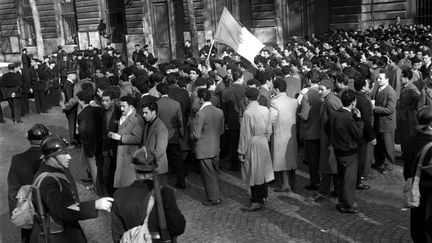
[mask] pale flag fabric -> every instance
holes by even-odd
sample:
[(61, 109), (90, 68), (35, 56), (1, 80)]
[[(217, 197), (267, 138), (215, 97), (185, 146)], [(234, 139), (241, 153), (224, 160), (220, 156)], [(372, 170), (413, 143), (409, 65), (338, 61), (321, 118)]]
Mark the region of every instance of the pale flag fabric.
[(242, 56), (253, 64), (254, 62), (254, 58), (265, 46), (251, 33), (236, 20), (225, 7), (223, 11), (222, 15), (217, 28), (214, 39), (219, 42), (223, 43), (229, 46), (235, 50), (238, 54)]

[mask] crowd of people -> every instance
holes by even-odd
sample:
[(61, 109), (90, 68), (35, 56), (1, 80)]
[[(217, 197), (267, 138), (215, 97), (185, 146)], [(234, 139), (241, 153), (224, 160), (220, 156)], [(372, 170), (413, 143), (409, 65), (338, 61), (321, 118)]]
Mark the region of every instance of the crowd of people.
[[(16, 64), (10, 67), (10, 76), (23, 77), (14, 83), (4, 78), (1, 83), (6, 89), (15, 121), (19, 122), (20, 111), (12, 107), (29, 104), (25, 99), (25, 88), (34, 94), (37, 112), (46, 112), (50, 105), (60, 105), (68, 119), (70, 143), (81, 147), (81, 161), (89, 176), (87, 189), (93, 190), (100, 196), (116, 196), (116, 191), (135, 185), (136, 173), (131, 164), (137, 151), (143, 147), (153, 153), (162, 186), (168, 186), (168, 173), (172, 172), (176, 179), (175, 188), (186, 189), (187, 163), (199, 168), (206, 194), (205, 206), (221, 205), (220, 175), (221, 159), (229, 161), (229, 170), (240, 171), (242, 179), (251, 187), (251, 201), (240, 210), (255, 211), (263, 207), (268, 197), (268, 184), (274, 182), (275, 192), (288, 193), (295, 189), (300, 146), (304, 153), (303, 163), (307, 164), (311, 182), (305, 188), (317, 192), (305, 200), (319, 202), (334, 196), (338, 198), (337, 210), (342, 213), (358, 213), (359, 209), (355, 200), (355, 190), (369, 190), (366, 180), (370, 178), (372, 168), (385, 175), (390, 173), (395, 163), (394, 143), (401, 144), (405, 179), (415, 177), (418, 162), (416, 156), (425, 144), (432, 141), (432, 70), (431, 26), (415, 25), (403, 26), (398, 24), (387, 27), (369, 28), (364, 31), (339, 30), (308, 38), (290, 38), (282, 50), (277, 46), (263, 48), (252, 65), (227, 47), (218, 55), (208, 48), (201, 50), (199, 58), (176, 59), (160, 64), (145, 45), (142, 50), (138, 44), (132, 56), (133, 63), (128, 66), (118, 51), (108, 47), (102, 51), (93, 49), (67, 54), (60, 48), (56, 55), (43, 60), (29, 59), (23, 49), (22, 72)], [(412, 236), (414, 242), (431, 242), (432, 174), (423, 169), (420, 176), (420, 207), (411, 210)], [(12, 89), (22, 85), (22, 92)]]

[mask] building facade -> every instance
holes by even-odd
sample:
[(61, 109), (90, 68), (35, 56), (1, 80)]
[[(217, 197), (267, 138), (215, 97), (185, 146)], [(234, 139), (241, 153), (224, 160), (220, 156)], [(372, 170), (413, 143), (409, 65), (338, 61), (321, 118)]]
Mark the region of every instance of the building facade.
[[(190, 40), (191, 24), (188, 4), (193, 3), (192, 9), (200, 48), (205, 44), (205, 40), (213, 37), (223, 8), (227, 7), (236, 18), (266, 45), (276, 44), (282, 47), (291, 36), (307, 36), (313, 33), (323, 33), (333, 29), (364, 29), (371, 25), (390, 24), (396, 16), (401, 16), (403, 23), (412, 23), (431, 19), (421, 8), (426, 9), (429, 0), (256, 0), (0, 0), (0, 42), (0, 61), (19, 61), (21, 49), (25, 47), (29, 53), (41, 57), (56, 51), (58, 46), (62, 46), (66, 51), (72, 51), (76, 46), (83, 50), (90, 46), (102, 49), (109, 43), (117, 49), (127, 52), (129, 58), (135, 44), (148, 44), (152, 53), (161, 61), (183, 57), (184, 40)], [(42, 45), (38, 44), (38, 33), (41, 38)], [(423, 12), (422, 19), (416, 13)], [(100, 27), (106, 26), (104, 31)]]

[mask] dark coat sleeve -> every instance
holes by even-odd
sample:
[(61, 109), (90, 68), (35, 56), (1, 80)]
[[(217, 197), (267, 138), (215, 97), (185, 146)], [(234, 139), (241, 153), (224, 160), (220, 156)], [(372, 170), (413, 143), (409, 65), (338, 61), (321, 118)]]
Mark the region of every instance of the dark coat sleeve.
[[(60, 190), (60, 185), (54, 178), (50, 177), (46, 177), (42, 182), (40, 187), (41, 195), (43, 203), (48, 209), (49, 214), (58, 218), (65, 221), (71, 221), (88, 219), (97, 217), (98, 213), (95, 207), (95, 201), (93, 200), (79, 203), (79, 210), (75, 210), (67, 208), (76, 203), (72, 195), (72, 193), (67, 184), (62, 182), (62, 190)], [(61, 181), (63, 179), (58, 179)]]
[(373, 128), (372, 123), (371, 117), (373, 116), (372, 111), (371, 103), (367, 102), (369, 101), (363, 97), (359, 97), (357, 100), (357, 110), (358, 108), (361, 114), (361, 118), (364, 123), (364, 127), (363, 134), (367, 142), (371, 141), (376, 138)]
[(184, 216), (181, 213), (176, 203), (176, 201), (174, 193), (172, 189), (167, 187), (164, 187), (161, 191), (162, 197), (164, 204), (164, 208), (166, 219), (167, 227), (168, 231), (171, 235), (176, 236), (183, 234), (185, 230), (186, 225), (186, 221)]

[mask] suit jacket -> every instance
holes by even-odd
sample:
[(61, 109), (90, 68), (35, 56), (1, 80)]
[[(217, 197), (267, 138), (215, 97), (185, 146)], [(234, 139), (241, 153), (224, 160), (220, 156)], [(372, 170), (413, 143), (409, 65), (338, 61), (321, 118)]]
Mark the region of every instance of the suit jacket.
[(154, 153), (158, 166), (157, 170), (159, 174), (168, 173), (168, 163), (166, 151), (168, 143), (168, 139), (169, 133), (163, 121), (156, 117), (151, 123), (146, 122), (144, 127), (143, 138), (143, 144), (146, 148)]
[[(135, 180), (133, 184), (127, 187), (119, 189), (114, 193), (114, 202), (112, 206), (111, 221), (113, 242), (119, 242), (124, 232), (132, 228), (143, 224), (147, 208), (147, 197), (153, 187), (153, 182), (148, 180)], [(171, 188), (167, 187), (161, 188), (161, 193), (166, 220), (168, 232), (173, 236), (181, 235), (185, 231), (186, 222), (184, 217), (181, 213), (176, 204), (175, 194)], [(158, 232), (158, 219), (156, 207), (156, 201), (148, 218), (148, 228), (150, 232)]]
[(113, 132), (117, 133), (118, 129), (118, 123), (120, 118), (122, 114), (120, 108), (116, 105), (114, 103), (113, 108), (113, 112), (109, 121), (107, 121), (107, 115), (106, 117), (107, 110), (104, 110), (102, 116), (102, 139), (103, 137), (102, 144), (102, 151), (107, 151), (111, 153), (112, 156), (116, 153), (118, 142), (114, 140), (108, 138), (108, 134), (109, 132)]
[(358, 91), (357, 93), (356, 91), (356, 100), (357, 98), (356, 108), (360, 110), (361, 116), (362, 121), (364, 122), (363, 137), (361, 142), (369, 142), (376, 138), (375, 133), (373, 129), (373, 120), (374, 118), (372, 110), (372, 104), (368, 95)]
[(14, 155), (11, 160), (11, 164), (9, 170), (7, 178), (8, 184), (8, 193), (9, 211), (11, 214), (16, 205), (17, 201), (16, 197), (19, 190), (21, 186), (26, 185), (32, 184), (33, 178), (37, 171), (40, 165), (41, 161), (42, 152), (40, 146), (32, 146), (26, 151), (22, 153)]
[(5, 98), (12, 98), (12, 93), (15, 93), (15, 97), (17, 98), (22, 96), (22, 77), (20, 74), (12, 72), (8, 72), (1, 77), (1, 86), (5, 87)]
[(189, 110), (190, 104), (189, 94), (186, 90), (179, 87), (175, 85), (170, 85), (168, 91), (168, 97), (180, 103), (180, 105), (182, 113), (183, 120), (183, 124), (187, 124), (187, 119), (189, 115)]
[(381, 92), (378, 87), (372, 92), (372, 99), (375, 100), (374, 117), (374, 127), (375, 131), (380, 132), (390, 132), (396, 130), (396, 93), (393, 88), (388, 84)]
[(353, 114), (349, 111), (341, 108), (330, 116), (330, 119), (326, 122), (325, 127), (326, 132), (329, 137), (334, 149), (335, 156), (347, 156), (357, 154), (359, 142), (363, 134), (363, 121), (359, 118), (353, 118)]
[[(42, 182), (40, 186), (41, 197), (43, 204), (44, 212), (48, 212), (50, 216), (55, 218), (63, 224), (64, 224), (64, 232), (49, 235), (52, 243), (69, 242), (83, 243), (87, 242), (86, 238), (78, 222), (78, 221), (98, 217), (98, 212), (95, 207), (95, 200), (87, 201), (80, 201), (75, 182), (72, 177), (68, 176), (70, 172), (63, 171), (62, 169), (55, 168), (45, 164), (42, 164), (35, 176), (35, 177), (44, 172), (55, 173), (64, 173), (68, 181), (62, 178), (56, 180), (52, 177), (46, 177)], [(39, 223), (35, 223), (33, 226), (30, 242), (43, 242), (43, 237), (41, 234), (42, 231)], [(33, 204), (37, 206), (36, 194), (33, 192)], [(78, 210), (71, 208), (71, 206), (77, 204)], [(60, 190), (59, 183), (62, 185)]]
[(225, 121), (228, 129), (235, 130), (240, 130), (240, 120), (242, 115), (244, 94), (245, 90), (244, 86), (240, 84), (233, 83), (226, 89), (222, 91), (222, 109), (224, 113)]
[(121, 139), (118, 144), (117, 151), (117, 164), (115, 173), (114, 178), (114, 187), (117, 188), (124, 187), (130, 185), (135, 179), (135, 172), (130, 165), (133, 157), (134, 152), (139, 148), (142, 142), (142, 139), (144, 123), (143, 118), (134, 112), (131, 113), (121, 125), (119, 122), (118, 134), (121, 134)]
[(284, 79), (287, 85), (286, 92), (289, 98), (295, 98), (295, 95), (301, 91), (301, 81), (300, 79), (290, 75), (291, 76), (284, 77)]
[(184, 131), (183, 119), (181, 110), (180, 103), (168, 97), (162, 97), (157, 101), (158, 109), (157, 116), (163, 121), (167, 128), (169, 133), (169, 137), (168, 144), (179, 144)]
[(42, 69), (42, 66), (40, 66), (36, 69), (34, 68), (30, 68), (31, 76), (31, 82), (30, 80), (31, 88), (35, 91), (41, 91), (45, 90), (46, 86), (46, 78), (45, 73)]
[(339, 110), (342, 106), (341, 100), (332, 92), (330, 92), (326, 98), (325, 98), (320, 110), (320, 119), (321, 127), (324, 127), (324, 125), (327, 121), (332, 113), (337, 110)]
[(401, 88), (401, 83), (402, 71), (399, 67), (395, 65), (396, 66), (389, 66), (387, 69), (387, 76), (389, 79), (389, 83), (393, 88), (395, 91), (397, 95), (397, 100), (399, 97), (399, 96)]
[(301, 130), (303, 138), (307, 140), (320, 139), (320, 111), (322, 103), (320, 95), (317, 88), (310, 88), (307, 92), (303, 97), (301, 101), (300, 110), (299, 116), (301, 120)]
[(102, 139), (102, 132), (103, 126), (99, 125), (102, 123), (102, 108), (88, 105), (84, 107), (78, 115), (78, 128), (80, 139), (82, 143), (85, 155), (88, 157), (93, 157), (96, 153), (101, 151)]
[(219, 155), (220, 141), (220, 137), (224, 132), (224, 118), (222, 110), (218, 109), (213, 105), (208, 105), (199, 110), (195, 118), (192, 133), (192, 138), (196, 139), (195, 148), (195, 154), (197, 159), (203, 159), (216, 157)]

